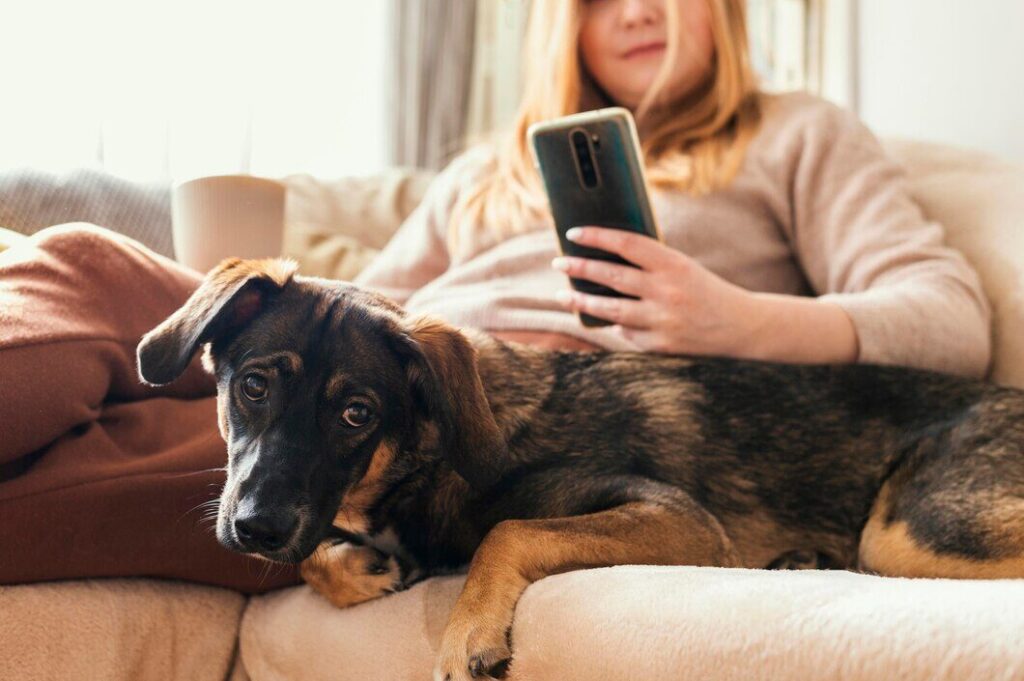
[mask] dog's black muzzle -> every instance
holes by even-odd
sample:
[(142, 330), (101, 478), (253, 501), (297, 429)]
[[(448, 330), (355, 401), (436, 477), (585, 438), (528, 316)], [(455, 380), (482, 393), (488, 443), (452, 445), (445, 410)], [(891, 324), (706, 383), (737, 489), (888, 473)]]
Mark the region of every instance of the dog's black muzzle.
[(233, 528), (238, 542), (245, 551), (272, 554), (289, 544), (298, 526), (298, 518), (296, 514), (273, 509), (255, 510), (245, 514), (239, 513), (234, 517)]
[(228, 549), (249, 553), (258, 553), (273, 560), (285, 560), (299, 550), (300, 536), (303, 531), (302, 513), (307, 495), (297, 487), (295, 480), (279, 472), (271, 473), (257, 465), (241, 483), (234, 487), (221, 502), (224, 509), (224, 526), (219, 534), (222, 543)]

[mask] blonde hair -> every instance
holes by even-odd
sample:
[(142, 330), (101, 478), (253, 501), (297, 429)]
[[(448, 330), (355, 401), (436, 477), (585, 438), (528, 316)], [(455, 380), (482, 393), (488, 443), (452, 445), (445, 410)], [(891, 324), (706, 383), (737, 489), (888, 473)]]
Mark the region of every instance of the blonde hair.
[[(760, 119), (760, 100), (749, 58), (745, 14), (745, 0), (707, 0), (715, 50), (708, 79), (681, 101), (665, 101), (663, 90), (673, 70), (679, 50), (679, 17), (675, 1), (666, 0), (667, 48), (662, 68), (635, 111), (648, 182), (655, 187), (673, 189), (699, 195), (728, 185), (740, 168), (747, 143), (753, 135)], [(524, 92), (512, 126), (472, 142), (493, 147), (493, 160), (472, 186), (461, 192), (453, 207), (448, 232), (451, 251), (457, 254), (467, 231), (487, 229), (496, 242), (551, 222), (548, 203), (528, 149), (527, 130), (532, 123), (612, 104), (582, 66), (578, 50), (581, 0), (533, 0), (523, 51)]]

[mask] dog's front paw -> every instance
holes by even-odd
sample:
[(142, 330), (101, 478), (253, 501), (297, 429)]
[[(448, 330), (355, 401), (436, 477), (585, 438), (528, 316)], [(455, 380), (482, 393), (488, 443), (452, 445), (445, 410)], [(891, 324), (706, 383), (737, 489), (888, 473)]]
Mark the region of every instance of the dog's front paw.
[(464, 681), (471, 678), (504, 678), (512, 657), (508, 636), (511, 619), (498, 617), (484, 618), (478, 616), (465, 618), (453, 616), (446, 629), (443, 637), (438, 661), (434, 673), (434, 681)]
[(372, 547), (327, 541), (320, 544), (316, 551), (300, 565), (300, 573), (305, 581), (334, 605), (341, 608), (377, 598), (404, 589), (400, 567), (396, 559)]

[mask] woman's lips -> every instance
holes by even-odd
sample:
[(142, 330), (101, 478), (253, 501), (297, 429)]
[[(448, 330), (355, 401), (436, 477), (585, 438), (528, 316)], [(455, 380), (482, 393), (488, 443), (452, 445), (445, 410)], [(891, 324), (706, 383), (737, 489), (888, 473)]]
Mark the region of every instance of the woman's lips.
[(652, 43), (652, 44), (640, 46), (632, 49), (623, 55), (623, 58), (627, 59), (651, 55), (661, 51), (665, 48), (665, 43)]

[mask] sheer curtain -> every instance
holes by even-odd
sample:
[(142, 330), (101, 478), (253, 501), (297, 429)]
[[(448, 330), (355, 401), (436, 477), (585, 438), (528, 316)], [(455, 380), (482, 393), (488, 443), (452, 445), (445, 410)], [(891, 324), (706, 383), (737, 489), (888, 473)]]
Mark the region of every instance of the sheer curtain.
[(473, 137), (510, 125), (518, 107), (522, 89), (522, 46), (531, 4), (528, 0), (514, 2), (483, 2), (478, 5), (475, 24), (475, 43), (471, 85), (469, 93), (467, 134)]
[(443, 168), (464, 146), (467, 123), (467, 107), (474, 58), (474, 37), (477, 13), (497, 4), (497, 0), (389, 0), (390, 51), (394, 56), (387, 81), (389, 89), (388, 112), (392, 133), (389, 137), (389, 159), (393, 164), (435, 169)]
[(90, 166), (136, 181), (176, 181), (209, 174), (242, 173), (277, 176), (299, 171), (326, 177), (376, 172), (387, 164), (385, 103), (387, 3), (362, 0), (293, 0), (287, 4), (225, 0), (92, 0), (88, 2), (37, 0), (0, 5), (0, 170), (21, 167), (58, 171)]

